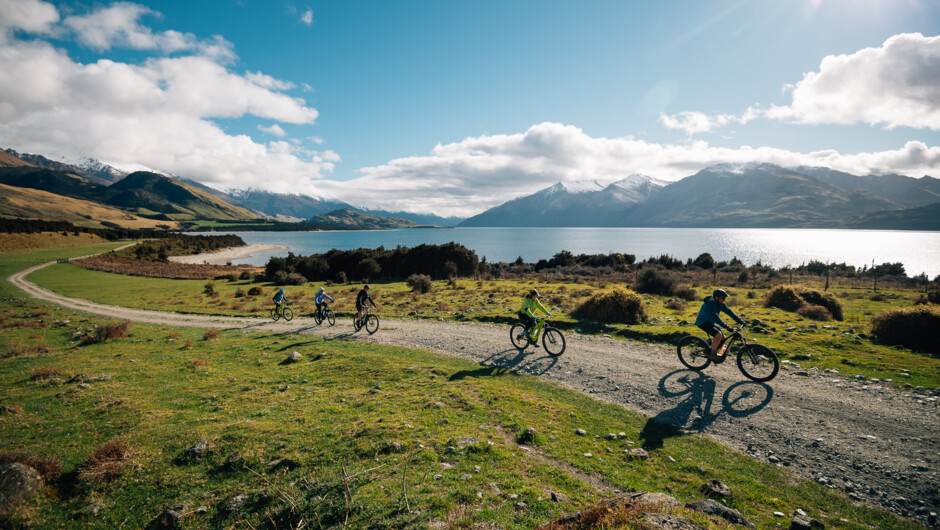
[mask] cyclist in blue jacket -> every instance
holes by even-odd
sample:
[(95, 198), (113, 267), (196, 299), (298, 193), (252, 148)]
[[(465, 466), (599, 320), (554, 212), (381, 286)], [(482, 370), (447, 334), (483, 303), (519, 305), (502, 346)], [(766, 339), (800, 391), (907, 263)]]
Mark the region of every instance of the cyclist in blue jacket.
[(694, 323), (712, 337), (711, 353), (713, 358), (724, 337), (718, 326), (731, 330), (731, 329), (720, 317), (720, 313), (724, 312), (740, 325), (744, 325), (744, 321), (733, 312), (725, 303), (728, 293), (722, 289), (716, 289), (711, 296), (705, 298)]
[(316, 306), (317, 316), (322, 319), (322, 308), (327, 306), (326, 301), (334, 302), (334, 299), (325, 293), (325, 287), (319, 287), (318, 291), (314, 299)]

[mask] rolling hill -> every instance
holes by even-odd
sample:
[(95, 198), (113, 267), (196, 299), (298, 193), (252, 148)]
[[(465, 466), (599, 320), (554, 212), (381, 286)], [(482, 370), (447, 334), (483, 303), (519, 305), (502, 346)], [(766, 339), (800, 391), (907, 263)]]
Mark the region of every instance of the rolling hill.
[(135, 172), (109, 187), (102, 194), (102, 202), (150, 216), (161, 214), (167, 218), (175, 220), (207, 219), (232, 221), (257, 219), (259, 215), (244, 208), (232, 205), (208, 193), (174, 179), (150, 172)]
[(380, 217), (362, 213), (351, 209), (340, 209), (313, 217), (308, 222), (329, 227), (346, 228), (371, 229), (408, 228), (412, 228), (420, 226), (416, 223), (404, 219)]

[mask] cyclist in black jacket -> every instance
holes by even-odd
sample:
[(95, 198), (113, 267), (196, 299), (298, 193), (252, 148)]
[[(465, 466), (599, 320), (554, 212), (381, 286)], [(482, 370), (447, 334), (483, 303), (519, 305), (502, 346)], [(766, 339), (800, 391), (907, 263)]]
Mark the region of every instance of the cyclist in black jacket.
[(376, 307), (376, 305), (369, 293), (370, 288), (369, 285), (364, 285), (357, 295), (356, 300), (357, 320), (361, 319), (362, 313), (366, 306), (366, 302), (368, 301), (372, 307)]

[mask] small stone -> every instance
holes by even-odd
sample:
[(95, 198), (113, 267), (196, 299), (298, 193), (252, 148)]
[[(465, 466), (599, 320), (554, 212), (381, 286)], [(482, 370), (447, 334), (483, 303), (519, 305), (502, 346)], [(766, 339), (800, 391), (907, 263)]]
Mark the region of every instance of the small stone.
[(631, 458), (640, 459), (645, 459), (649, 456), (648, 452), (643, 449), (639, 448), (631, 448), (628, 453)]
[(288, 357), (281, 362), (282, 365), (286, 365), (296, 363), (302, 359), (302, 355), (297, 351), (293, 351)]
[(318, 360), (323, 359), (326, 355), (326, 354), (321, 352), (316, 355), (313, 360), (315, 361)]
[(240, 510), (244, 505), (247, 501), (249, 497), (247, 494), (239, 494), (234, 497), (227, 502), (223, 508), (223, 511), (228, 514), (231, 514)]
[(109, 381), (113, 378), (112, 377), (111, 375), (98, 375), (100, 376), (96, 376), (85, 379), (85, 382), (92, 382)]
[(195, 459), (203, 457), (210, 448), (209, 439), (200, 439), (185, 451), (182, 455), (183, 459)]
[(439, 474), (437, 474), (433, 476), (434, 480), (441, 480), (443, 479), (443, 475)]
[(99, 514), (101, 508), (100, 504), (96, 503), (92, 503), (82, 508), (81, 513), (85, 515), (96, 516)]
[(702, 486), (702, 489), (706, 496), (719, 497), (727, 497), (731, 496), (731, 492), (727, 485), (718, 480), (711, 480)]
[(470, 480), (472, 477), (472, 475), (468, 474), (465, 474), (461, 475), (460, 479), (466, 481)]
[(797, 515), (791, 520), (790, 530), (803, 530), (824, 529), (825, 527), (823, 523), (817, 520), (804, 515)]
[(559, 503), (566, 502), (570, 502), (570, 498), (565, 495), (565, 494), (557, 492), (551, 492), (550, 495), (553, 502)]
[(584, 436), (587, 434), (585, 430), (578, 428), (580, 429), (576, 429), (575, 434), (580, 436)]
[(733, 524), (741, 525), (751, 529), (755, 528), (754, 524), (747, 519), (736, 510), (725, 506), (711, 499), (707, 499), (698, 502), (686, 504), (686, 507), (709, 515), (714, 515), (720, 517)]
[(592, 458), (593, 456), (593, 454), (588, 452), (587, 453), (583, 453), (583, 456), (587, 458)]
[(527, 508), (527, 507), (526, 503), (519, 501), (521, 502), (516, 503), (515, 507), (518, 509), (523, 509)]
[(33, 468), (20, 463), (15, 462), (0, 466), (0, 513), (9, 513), (17, 506), (25, 502), (42, 489), (44, 481), (38, 471)]
[(166, 529), (175, 529), (181, 527), (181, 517), (184, 512), (186, 507), (186, 503), (178, 503), (162, 511), (151, 523), (147, 528)]
[(618, 435), (615, 433), (610, 433), (606, 436), (610, 440), (616, 440), (618, 439)]

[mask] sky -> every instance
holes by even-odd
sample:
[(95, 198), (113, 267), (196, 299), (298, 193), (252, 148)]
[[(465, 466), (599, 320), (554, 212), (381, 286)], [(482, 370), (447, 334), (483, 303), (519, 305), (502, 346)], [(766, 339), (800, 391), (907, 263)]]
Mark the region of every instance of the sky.
[(823, 166), (856, 174), (882, 173), (940, 177), (940, 0), (703, 0), (645, 1), (475, 0), (471, 2), (424, 1), (150, 0), (137, 2), (0, 0), (0, 147), (72, 162), (89, 156), (125, 170), (148, 169), (188, 178), (219, 189), (256, 189), (331, 197), (359, 206), (465, 217), (557, 183), (611, 182), (637, 173), (672, 182), (716, 163), (768, 162), (786, 166)]

